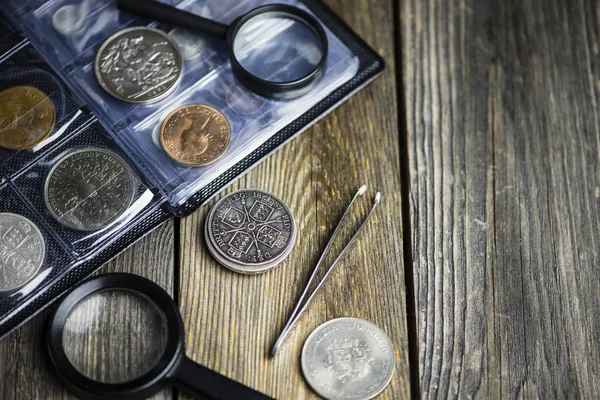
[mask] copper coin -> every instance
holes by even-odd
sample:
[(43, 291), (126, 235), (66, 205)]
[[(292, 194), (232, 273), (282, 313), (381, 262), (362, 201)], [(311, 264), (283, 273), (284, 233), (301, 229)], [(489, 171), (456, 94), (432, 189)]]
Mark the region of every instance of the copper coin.
[(12, 150), (25, 150), (30, 149), (48, 137), (54, 126), (56, 119), (56, 112), (52, 100), (43, 92), (36, 88), (28, 86), (16, 86), (0, 92), (0, 146)]
[(202, 104), (190, 104), (178, 108), (169, 114), (162, 124), (160, 138), (162, 147), (171, 158), (182, 164), (190, 166), (204, 166), (214, 162), (223, 155), (230, 145), (231, 137), (231, 127), (226, 117), (216, 109), (210, 106)]

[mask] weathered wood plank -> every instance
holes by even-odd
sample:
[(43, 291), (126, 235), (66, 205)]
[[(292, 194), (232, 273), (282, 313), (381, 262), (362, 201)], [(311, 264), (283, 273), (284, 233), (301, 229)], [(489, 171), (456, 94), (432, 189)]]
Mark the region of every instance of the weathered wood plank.
[[(181, 222), (181, 274), (180, 305), (187, 331), (188, 353), (192, 359), (277, 398), (288, 399), (316, 397), (302, 378), (299, 359), (302, 346), (309, 333), (319, 325), (335, 317), (354, 316), (372, 321), (388, 333), (397, 349), (397, 372), (390, 386), (380, 398), (407, 398), (410, 394), (406, 327), (400, 204), (399, 152), (393, 33), (393, 10), (391, 1), (364, 1), (356, 2), (327, 1), (349, 24), (388, 60), (388, 68), (384, 75), (231, 187), (227, 192), (240, 188), (255, 187), (273, 192), (288, 204), (296, 217), (299, 233), (295, 249), (285, 264), (263, 275), (245, 276), (231, 273), (213, 260), (205, 247), (203, 229), (206, 212), (213, 203)], [(377, 189), (383, 193), (382, 207), (353, 250), (300, 321), (275, 359), (269, 359), (267, 354), (298, 297), (338, 220), (357, 189), (364, 183), (369, 183), (369, 194), (359, 208), (361, 216), (365, 214)], [(346, 230), (341, 241), (348, 241), (351, 232)]]
[[(46, 310), (25, 325), (21, 327), (0, 342), (0, 398), (8, 400), (15, 399), (75, 399), (74, 395), (70, 394), (57, 378), (47, 354), (44, 341), (46, 330), (46, 324), (51, 311)], [(173, 292), (174, 263), (174, 240), (173, 221), (169, 221), (101, 269), (98, 274), (113, 272), (127, 272), (147, 277), (160, 285), (171, 293)], [(168, 388), (156, 395), (153, 399), (173, 399), (172, 389)], [(106, 341), (115, 340), (111, 337), (104, 337), (96, 344), (109, 348), (102, 340)]]
[(400, 22), (411, 181), (412, 236), (418, 320), (421, 391), (425, 398), (600, 398), (600, 322), (599, 247), (600, 149), (598, 103), (600, 75), (598, 2), (585, 0), (461, 1), (408, 0), (401, 2)]

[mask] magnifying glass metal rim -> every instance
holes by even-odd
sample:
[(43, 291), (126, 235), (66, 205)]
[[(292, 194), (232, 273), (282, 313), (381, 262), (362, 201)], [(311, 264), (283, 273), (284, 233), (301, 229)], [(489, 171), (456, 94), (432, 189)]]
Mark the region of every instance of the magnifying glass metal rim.
[[(185, 353), (183, 348), (184, 338), (184, 327), (179, 311), (169, 295), (157, 284), (143, 277), (124, 273), (112, 273), (89, 279), (75, 289), (63, 299), (51, 318), (48, 327), (47, 345), (51, 360), (55, 366), (59, 377), (71, 391), (79, 396), (92, 399), (103, 399), (107, 397), (132, 399), (139, 398), (145, 398), (159, 391), (163, 387), (162, 382), (166, 379)], [(128, 291), (147, 298), (157, 307), (164, 316), (167, 332), (167, 340), (165, 348), (159, 359), (151, 369), (142, 375), (130, 381), (119, 383), (105, 383), (89, 378), (74, 367), (64, 351), (63, 342), (63, 333), (68, 317), (78, 304), (95, 294), (118, 290)]]
[[(292, 98), (303, 94), (322, 78), (326, 69), (328, 50), (328, 42), (326, 32), (316, 18), (298, 7), (282, 4), (269, 4), (253, 9), (232, 22), (227, 31), (227, 42), (231, 65), (234, 75), (253, 92), (266, 97), (287, 98)], [(320, 40), (321, 48), (321, 58), (313, 69), (299, 79), (281, 82), (265, 80), (253, 74), (243, 67), (235, 55), (234, 48), (235, 39), (239, 31), (248, 21), (267, 14), (279, 14), (283, 17), (295, 20), (312, 29)]]

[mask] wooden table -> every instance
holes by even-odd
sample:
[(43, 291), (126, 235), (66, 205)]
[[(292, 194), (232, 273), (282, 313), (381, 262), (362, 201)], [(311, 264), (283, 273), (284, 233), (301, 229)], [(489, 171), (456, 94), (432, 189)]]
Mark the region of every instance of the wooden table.
[[(288, 399), (316, 397), (300, 375), (299, 356), (304, 339), (320, 324), (335, 317), (352, 316), (370, 320), (387, 332), (396, 347), (396, 374), (381, 398), (600, 398), (600, 283), (600, 145), (598, 103), (600, 92), (599, 5), (591, 0), (407, 0), (400, 3), (389, 0), (327, 1), (388, 63), (384, 75), (227, 190), (253, 186), (274, 192), (291, 206), (299, 226), (299, 240), (289, 260), (273, 272), (254, 277), (236, 275), (219, 266), (207, 253), (201, 228), (209, 205), (187, 219), (168, 222), (100, 271), (128, 271), (147, 276), (169, 290), (178, 301), (186, 327), (189, 355), (195, 360), (277, 398)], [(383, 204), (357, 244), (303, 318), (275, 360), (266, 356), (336, 223), (358, 186), (364, 183), (383, 193)], [(54, 376), (42, 346), (45, 312), (0, 343), (0, 397), (24, 399), (70, 397)], [(174, 392), (167, 388), (156, 398), (171, 398)], [(368, 205), (366, 200), (359, 208), (364, 215)]]

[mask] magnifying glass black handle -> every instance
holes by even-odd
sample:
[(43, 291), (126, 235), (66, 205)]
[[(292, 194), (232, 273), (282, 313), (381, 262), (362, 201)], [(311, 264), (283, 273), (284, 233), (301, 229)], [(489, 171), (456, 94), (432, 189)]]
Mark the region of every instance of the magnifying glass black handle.
[(179, 9), (169, 5), (151, 0), (118, 0), (117, 5), (119, 10), (143, 17), (148, 19), (165, 23), (207, 35), (215, 39), (222, 40), (226, 40), (226, 35), (228, 26)]
[(259, 392), (196, 363), (186, 356), (182, 356), (171, 377), (178, 388), (192, 395), (200, 395), (213, 400), (273, 400), (272, 398)]

